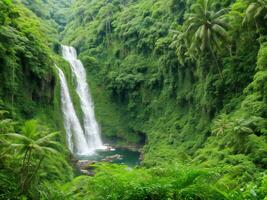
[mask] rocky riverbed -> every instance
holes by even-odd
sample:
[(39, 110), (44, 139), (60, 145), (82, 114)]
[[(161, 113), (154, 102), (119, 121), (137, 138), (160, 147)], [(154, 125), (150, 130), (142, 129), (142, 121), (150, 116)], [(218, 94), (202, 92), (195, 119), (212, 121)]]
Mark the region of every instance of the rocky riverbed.
[(81, 157), (77, 160), (75, 161), (75, 165), (76, 165), (80, 172), (86, 175), (93, 176), (94, 174), (94, 168), (95, 170), (94, 164), (101, 162), (115, 163), (118, 164), (124, 164), (130, 167), (134, 167), (140, 164), (140, 159), (141, 155), (139, 151), (134, 151), (124, 148), (116, 148), (116, 149), (108, 145), (107, 144), (107, 148), (104, 150), (96, 152), (96, 154), (91, 156), (87, 156)]

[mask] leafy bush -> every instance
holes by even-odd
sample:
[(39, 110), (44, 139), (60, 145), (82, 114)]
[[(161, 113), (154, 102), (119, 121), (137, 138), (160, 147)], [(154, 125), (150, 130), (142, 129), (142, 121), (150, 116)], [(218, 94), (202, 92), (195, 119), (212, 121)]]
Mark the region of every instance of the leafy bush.
[(62, 189), (65, 194), (67, 199), (85, 199), (83, 198), (92, 199), (109, 199), (113, 200), (120, 199), (127, 200), (152, 199), (156, 200), (179, 199), (225, 199), (227, 198), (224, 193), (218, 190), (215, 185), (213, 187), (211, 183), (216, 183), (217, 175), (208, 172), (204, 170), (186, 169), (184, 167), (175, 165), (166, 167), (151, 168), (148, 170), (140, 168), (132, 169), (124, 166), (101, 164), (96, 166), (96, 175), (93, 177), (79, 176), (70, 183), (66, 184)]

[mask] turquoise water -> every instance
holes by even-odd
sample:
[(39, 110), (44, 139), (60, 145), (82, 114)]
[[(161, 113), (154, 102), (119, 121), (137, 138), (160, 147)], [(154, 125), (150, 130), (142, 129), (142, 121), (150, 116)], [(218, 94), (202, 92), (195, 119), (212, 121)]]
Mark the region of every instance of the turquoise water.
[(99, 151), (95, 154), (96, 155), (79, 157), (80, 160), (87, 160), (100, 161), (110, 156), (116, 155), (118, 154), (122, 156), (122, 158), (120, 159), (115, 159), (110, 163), (124, 164), (130, 167), (132, 167), (136, 166), (140, 164), (140, 153), (137, 151), (133, 151), (126, 149), (122, 149), (118, 148), (113, 151)]

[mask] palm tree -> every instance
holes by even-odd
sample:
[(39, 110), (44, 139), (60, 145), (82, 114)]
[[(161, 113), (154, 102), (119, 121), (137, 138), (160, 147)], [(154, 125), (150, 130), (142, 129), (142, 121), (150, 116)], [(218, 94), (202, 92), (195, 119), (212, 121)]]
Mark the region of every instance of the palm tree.
[(180, 29), (182, 29), (180, 26), (178, 30), (171, 30), (172, 33), (173, 31), (173, 41), (170, 45), (170, 49), (171, 48), (175, 49), (177, 57), (178, 57), (178, 62), (179, 60), (180, 64), (185, 65), (186, 62), (191, 59), (194, 60), (196, 59), (197, 52), (196, 54), (193, 54), (191, 51), (191, 55), (188, 51), (186, 44), (186, 34)]
[[(17, 149), (23, 156), (22, 164), (21, 169), (21, 192), (23, 193), (27, 192), (30, 186), (33, 179), (36, 175), (40, 167), (42, 162), (47, 155), (53, 154), (57, 153), (56, 147), (61, 145), (52, 139), (58, 134), (58, 132), (48, 133), (48, 131), (41, 129), (36, 120), (30, 120), (32, 121), (27, 121), (21, 131), (21, 134), (17, 133), (10, 133), (2, 135), (9, 138), (9, 147)], [(34, 162), (37, 157), (39, 158), (38, 162), (34, 167)]]
[(265, 0), (254, 0), (254, 2), (250, 3), (246, 11), (245, 17), (243, 23), (248, 22), (256, 21), (257, 30), (259, 27), (258, 27), (260, 20), (266, 20), (267, 18), (267, 1)]
[(212, 128), (212, 133), (216, 135), (216, 136), (225, 135), (226, 132), (231, 128), (232, 124), (229, 120), (226, 114), (221, 115), (218, 119), (214, 121)]
[(217, 11), (212, 10), (212, 6), (209, 0), (199, 0), (196, 4), (192, 5), (191, 9), (192, 13), (188, 14), (187, 19), (185, 25), (185, 33), (187, 37), (189, 52), (195, 49), (199, 52), (210, 53), (212, 56), (217, 66), (220, 73), (221, 74), (220, 68), (214, 52), (214, 48), (220, 49), (220, 41), (227, 41), (227, 30), (226, 32), (227, 25), (225, 19), (226, 9), (222, 9), (216, 12)]

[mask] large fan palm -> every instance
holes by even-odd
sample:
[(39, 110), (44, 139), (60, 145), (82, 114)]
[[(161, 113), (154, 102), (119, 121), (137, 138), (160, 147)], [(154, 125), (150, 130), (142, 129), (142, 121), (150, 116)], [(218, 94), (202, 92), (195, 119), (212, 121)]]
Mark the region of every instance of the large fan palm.
[(227, 37), (227, 30), (226, 32), (227, 25), (224, 17), (227, 10), (226, 9), (222, 9), (216, 12), (217, 11), (212, 10), (212, 6), (209, 0), (199, 0), (196, 4), (192, 5), (191, 9), (191, 13), (187, 15), (187, 19), (185, 25), (185, 34), (187, 35), (187, 39), (189, 50), (195, 52), (195, 48), (196, 49), (201, 52), (207, 53), (211, 53), (218, 67), (218, 63), (214, 53), (215, 48), (220, 49), (220, 41), (226, 41)]
[[(42, 162), (46, 155), (53, 154), (57, 153), (56, 147), (61, 145), (52, 139), (58, 134), (57, 132), (49, 133), (45, 130), (41, 129), (40, 128), (35, 120), (32, 120), (25, 123), (24, 127), (22, 129), (21, 134), (15, 133), (3, 134), (7, 139), (10, 148), (15, 148), (23, 155), (23, 159), (21, 169), (21, 189), (23, 193), (27, 191), (34, 177), (37, 173), (39, 169)], [(34, 168), (34, 159), (36, 159), (39, 158), (39, 161), (35, 164)]]

